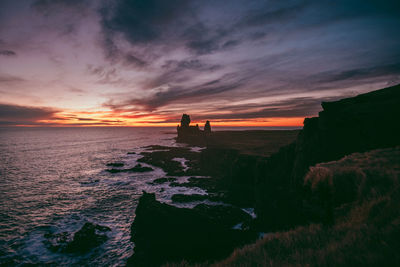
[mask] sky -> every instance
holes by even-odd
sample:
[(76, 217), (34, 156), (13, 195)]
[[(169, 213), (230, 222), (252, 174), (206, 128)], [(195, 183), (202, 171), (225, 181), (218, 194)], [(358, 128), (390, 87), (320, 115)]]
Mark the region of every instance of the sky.
[(0, 0), (0, 126), (175, 126), (183, 113), (190, 114), (194, 123), (204, 124), (205, 120), (210, 120), (212, 125), (249, 126), (301, 126), (305, 117), (317, 116), (323, 101), (332, 101), (400, 83), (400, 2), (389, 0), (285, 0), (62, 0)]

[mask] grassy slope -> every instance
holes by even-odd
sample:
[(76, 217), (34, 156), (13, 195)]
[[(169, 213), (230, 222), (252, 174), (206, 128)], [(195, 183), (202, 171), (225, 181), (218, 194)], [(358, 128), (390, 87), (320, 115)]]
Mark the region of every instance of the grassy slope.
[[(331, 224), (314, 224), (298, 227), (290, 231), (267, 234), (264, 238), (255, 243), (234, 251), (232, 255), (223, 261), (213, 264), (215, 266), (378, 266), (400, 266), (400, 205), (400, 147), (395, 148), (376, 150), (364, 153), (355, 153), (337, 161), (322, 163), (312, 167), (305, 178), (304, 187), (308, 195), (309, 204), (319, 208), (326, 214), (331, 214)], [(177, 265), (186, 266), (185, 261)]]

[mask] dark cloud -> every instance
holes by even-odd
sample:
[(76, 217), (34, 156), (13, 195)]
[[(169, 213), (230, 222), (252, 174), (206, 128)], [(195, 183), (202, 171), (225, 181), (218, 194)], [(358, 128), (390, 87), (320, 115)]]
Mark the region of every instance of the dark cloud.
[(182, 0), (172, 0), (168, 1), (160, 0), (150, 0), (146, 1), (138, 0), (121, 0), (123, 1), (118, 1), (111, 14), (109, 9), (103, 9), (102, 11), (105, 16), (103, 24), (106, 29), (112, 31), (122, 32), (131, 43), (145, 43), (159, 40), (163, 36), (169, 33), (167, 31), (172, 23), (174, 23), (178, 26), (177, 22), (181, 19), (186, 10), (190, 10), (188, 6), (190, 1)]
[(15, 52), (11, 50), (0, 50), (0, 56), (2, 56), (13, 57), (17, 55), (16, 52)]
[(269, 2), (264, 4), (263, 6), (249, 12), (243, 16), (239, 23), (235, 25), (236, 28), (251, 27), (265, 26), (268, 24), (280, 22), (278, 23), (282, 23), (292, 21), (294, 20), (296, 15), (302, 12), (302, 10), (308, 6), (311, 1), (300, 0), (293, 3), (293, 1), (288, 1), (289, 6), (278, 6), (282, 4), (276, 1), (274, 6)]
[(11, 125), (30, 124), (34, 123), (39, 120), (52, 119), (55, 114), (60, 111), (51, 108), (43, 107), (36, 107), (24, 106), (8, 104), (0, 104), (0, 121), (4, 124)]
[(214, 71), (219, 69), (223, 66), (215, 64), (209, 64), (205, 63), (198, 59), (194, 58), (195, 59), (188, 59), (179, 61), (177, 60), (169, 60), (164, 63), (162, 67), (164, 69), (168, 70), (168, 74), (171, 74), (172, 72), (176, 73), (187, 70), (202, 71)]
[(189, 87), (187, 86), (183, 87), (179, 86), (169, 87), (163, 90), (159, 90), (149, 97), (145, 98), (136, 98), (116, 104), (112, 102), (105, 103), (104, 106), (118, 110), (135, 107), (136, 109), (140, 107), (147, 111), (152, 111), (173, 103), (186, 103), (202, 101), (215, 98), (220, 94), (227, 93), (238, 88), (246, 83), (246, 79), (230, 74), (228, 74), (218, 79)]
[[(400, 78), (400, 38), (397, 32), (400, 25), (400, 1), (354, 0), (323, 1), (313, 0), (253, 0), (200, 0), (117, 0), (113, 1), (77, 0), (31, 0), (26, 2), (8, 1), (0, 3), (0, 32), (9, 32), (8, 36), (0, 36), (0, 56), (17, 56), (13, 49), (22, 55), (33, 55), (26, 60), (33, 60), (45, 53), (52, 63), (57, 62), (61, 79), (70, 79), (62, 71), (81, 70), (75, 62), (84, 62), (89, 80), (81, 76), (82, 83), (61, 82), (82, 89), (84, 81), (103, 84), (93, 96), (106, 96), (110, 99), (104, 105), (116, 110), (140, 111), (142, 115), (132, 114), (143, 117), (143, 113), (171, 117), (185, 105), (195, 113), (196, 107), (212, 119), (237, 119), (273, 117), (308, 116), (318, 112), (321, 95), (333, 95), (365, 85), (373, 86), (387, 82), (394, 83)], [(3, 24), (6, 16), (11, 23), (14, 13), (21, 11), (23, 15), (33, 13), (31, 26), (21, 23), (21, 32), (29, 33), (32, 44), (13, 37), (17, 34), (7, 29), (13, 23)], [(4, 74), (0, 74), (1, 91), (6, 92), (18, 87), (18, 82), (29, 80), (30, 74), (20, 75), (19, 70), (25, 68), (15, 68)], [(288, 98), (286, 102), (240, 105), (236, 103), (265, 101), (278, 95), (279, 99)], [(62, 43), (54, 39), (54, 33), (62, 33)], [(65, 87), (68, 92), (83, 93), (80, 89)], [(24, 58), (16, 57), (11, 60), (24, 64)], [(103, 54), (99, 54), (93, 45), (101, 46)], [(297, 95), (314, 95), (308, 98), (298, 98)], [(80, 122), (93, 119), (76, 117)], [(94, 49), (84, 56), (85, 49)], [(33, 46), (35, 51), (26, 50)], [(95, 40), (100, 43), (86, 43)]]
[(396, 63), (394, 64), (390, 64), (384, 65), (365, 68), (359, 68), (342, 71), (334, 74), (330, 73), (322, 73), (315, 76), (317, 77), (322, 76), (326, 76), (318, 80), (321, 82), (327, 83), (340, 81), (351, 80), (359, 80), (367, 78), (372, 78), (381, 76), (392, 75), (400, 75), (400, 63)]
[(125, 57), (125, 64), (134, 66), (135, 67), (141, 68), (147, 66), (148, 64), (147, 62), (132, 54), (127, 54)]

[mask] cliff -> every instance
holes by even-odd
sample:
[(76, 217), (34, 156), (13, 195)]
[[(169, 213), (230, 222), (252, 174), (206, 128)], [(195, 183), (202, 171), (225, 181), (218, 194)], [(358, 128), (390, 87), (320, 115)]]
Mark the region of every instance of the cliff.
[(400, 256), (397, 252), (400, 246), (400, 147), (395, 147), (370, 151), (362, 153), (355, 153), (336, 161), (318, 164), (310, 168), (306, 175), (303, 186), (314, 209), (321, 209), (320, 213), (332, 219), (331, 224), (312, 223), (307, 225), (295, 227), (288, 231), (271, 233), (254, 243), (234, 251), (228, 258), (213, 265), (218, 267), (227, 266), (400, 266)]
[(400, 126), (398, 122), (400, 115), (400, 85), (379, 90), (334, 102), (326, 102), (322, 103), (323, 110), (319, 113), (319, 117), (305, 119), (303, 129), (294, 143), (281, 149), (278, 153), (270, 157), (264, 164), (260, 164), (255, 171), (257, 175), (256, 187), (256, 209), (260, 227), (265, 230), (289, 228), (299, 224), (308, 222), (314, 217), (313, 212), (303, 205), (304, 199), (303, 179), (309, 167), (321, 162), (336, 160), (351, 153), (368, 151), (372, 149), (392, 147), (400, 144)]
[(316, 163), (338, 159), (353, 152), (362, 152), (378, 148), (391, 147), (400, 144), (400, 126), (399, 122), (400, 114), (400, 85), (379, 90), (334, 102), (322, 102), (323, 111), (319, 112), (319, 117), (304, 120), (304, 128), (296, 143), (296, 157), (292, 173), (293, 184), (302, 183), (302, 179), (308, 167)]
[[(311, 264), (329, 265), (329, 258), (337, 265), (348, 264), (376, 263), (383, 259), (388, 263), (398, 262), (398, 258), (384, 258), (391, 251), (396, 251), (399, 244), (391, 236), (398, 237), (396, 229), (398, 222), (399, 149), (394, 147), (400, 145), (400, 126), (397, 122), (400, 114), (400, 85), (334, 102), (324, 103), (318, 117), (305, 119), (303, 129), (298, 135), (295, 141), (282, 147), (274, 154), (270, 148), (261, 153), (256, 146), (249, 150), (241, 142), (231, 143), (234, 149), (230, 148), (223, 135), (212, 134), (207, 137), (207, 148), (201, 152), (199, 162), (200, 169), (217, 180), (229, 196), (226, 200), (237, 205), (254, 205), (257, 218), (249, 223), (250, 232), (273, 232), (294, 229), (290, 231), (272, 234), (255, 244), (235, 252), (232, 257), (218, 264), (223, 266), (262, 265), (268, 262), (272, 265)], [(215, 214), (208, 209), (198, 210), (179, 209), (157, 202), (154, 197), (144, 196), (140, 199), (132, 229), (133, 240), (137, 246), (131, 263), (148, 263), (150, 255), (157, 255), (156, 265), (168, 261), (179, 261), (185, 259), (194, 262), (217, 259), (231, 251), (233, 247), (227, 244), (234, 240), (233, 244), (238, 245), (251, 239), (246, 233), (231, 232), (219, 222), (212, 219)], [(345, 246), (356, 247), (352, 254), (357, 256), (373, 251), (375, 259), (352, 259)], [(362, 153), (330, 165), (315, 165), (324, 162), (337, 160), (355, 152)], [(387, 246), (382, 249), (376, 247), (373, 238), (375, 234), (379, 236), (376, 242), (386, 242)], [(378, 211), (380, 207), (384, 207), (389, 217)], [(222, 248), (209, 248), (214, 242)], [(370, 153), (365, 151), (386, 148)], [(380, 225), (386, 227), (381, 232)], [(335, 253), (343, 258), (335, 258)], [(222, 240), (231, 240), (226, 244)], [(333, 168), (335, 164), (342, 167)]]
[(144, 192), (140, 199), (139, 204), (136, 210), (136, 217), (131, 229), (132, 235), (132, 239), (135, 243), (135, 254), (128, 261), (128, 266), (157, 266), (168, 261), (175, 261), (184, 259), (190, 262), (195, 262), (208, 261), (222, 258), (228, 256), (235, 247), (236, 247), (255, 240), (255, 234), (249, 231), (236, 230), (232, 228), (236, 224), (250, 219), (249, 215), (238, 208), (222, 206), (211, 206), (203, 204), (198, 205), (192, 209), (180, 208), (158, 202), (153, 194), (149, 194)]

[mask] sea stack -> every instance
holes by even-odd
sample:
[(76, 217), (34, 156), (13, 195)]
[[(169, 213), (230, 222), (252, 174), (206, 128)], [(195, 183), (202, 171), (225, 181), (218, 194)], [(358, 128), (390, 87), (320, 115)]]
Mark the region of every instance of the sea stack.
[(181, 120), (181, 125), (179, 126), (180, 125), (177, 126), (178, 138), (179, 139), (196, 136), (198, 136), (201, 134), (201, 130), (199, 129), (198, 125), (194, 126), (190, 126), (190, 124), (191, 120), (189, 115), (185, 114), (183, 114)]
[(210, 122), (207, 120), (204, 127), (204, 133), (206, 134), (210, 134), (211, 133), (211, 129)]
[(195, 127), (190, 125), (191, 120), (189, 115), (187, 114), (183, 114), (182, 116), (180, 125), (177, 126), (177, 135), (178, 133), (177, 141), (179, 142), (200, 143), (204, 143), (205, 141), (205, 137), (211, 134), (211, 129), (210, 122), (206, 121), (204, 128), (204, 130), (200, 130), (200, 129), (197, 123)]

